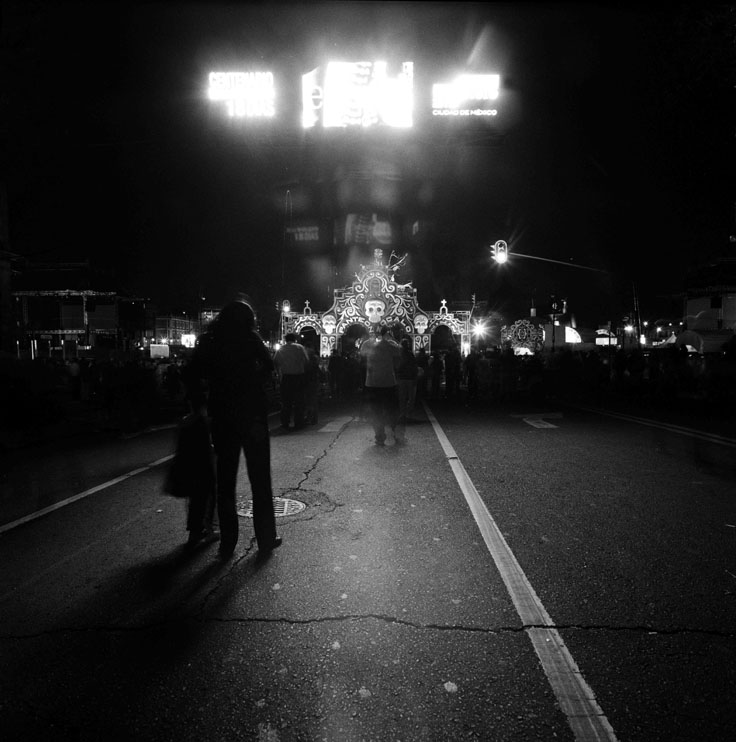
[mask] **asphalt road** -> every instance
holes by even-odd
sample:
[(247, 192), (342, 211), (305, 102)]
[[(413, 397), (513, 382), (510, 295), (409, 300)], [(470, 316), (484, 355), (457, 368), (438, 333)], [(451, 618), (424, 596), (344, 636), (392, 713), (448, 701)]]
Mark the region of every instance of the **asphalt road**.
[[(511, 405), (473, 408), (435, 401), (408, 430), (405, 446), (376, 447), (357, 405), (326, 404), (317, 427), (272, 437), (275, 495), (305, 504), (303, 511), (278, 519), (284, 544), (268, 561), (257, 561), (249, 519), (241, 517), (241, 538), (233, 561), (219, 562), (216, 542), (190, 554), (183, 553), (185, 505), (161, 492), (167, 457), (174, 451), (172, 428), (123, 439), (101, 439), (15, 452), (4, 458), (0, 512), (0, 740), (588, 740), (731, 740), (736, 717), (736, 431), (724, 424), (658, 422), (644, 413), (608, 414), (567, 407), (527, 408)], [(248, 487), (241, 467), (240, 508), (247, 511)]]

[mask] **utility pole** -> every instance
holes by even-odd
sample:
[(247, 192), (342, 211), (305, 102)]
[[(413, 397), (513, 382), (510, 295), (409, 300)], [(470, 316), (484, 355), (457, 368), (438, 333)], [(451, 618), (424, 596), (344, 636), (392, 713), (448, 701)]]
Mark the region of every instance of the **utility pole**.
[(637, 344), (641, 337), (641, 324), (639, 307), (638, 296), (637, 296), (635, 284), (632, 282), (633, 297), (634, 319), (634, 325), (636, 329), (637, 337)]

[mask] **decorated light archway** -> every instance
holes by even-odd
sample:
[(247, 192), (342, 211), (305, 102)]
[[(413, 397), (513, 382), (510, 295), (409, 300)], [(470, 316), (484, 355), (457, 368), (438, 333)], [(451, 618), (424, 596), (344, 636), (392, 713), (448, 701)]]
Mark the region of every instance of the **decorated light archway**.
[(335, 290), (332, 306), (324, 313), (315, 313), (306, 300), (304, 311), (300, 313), (289, 312), (282, 323), (282, 333), (291, 332), (298, 334), (309, 328), (314, 329), (320, 338), (320, 356), (327, 356), (337, 347), (340, 340), (350, 326), (361, 325), (369, 329), (379, 326), (400, 327), (403, 334), (412, 339), (412, 345), (415, 352), (422, 348), (429, 352), (431, 348), (431, 335), (438, 326), (447, 326), (452, 334), (461, 337), (461, 347), (466, 347), (470, 338), (470, 311), (449, 311), (446, 300), (442, 300), (440, 309), (434, 312), (426, 311), (419, 306), (417, 292), (410, 282), (403, 284), (397, 283), (395, 274), (404, 262), (403, 258), (392, 264), (383, 264), (383, 250), (375, 249), (374, 254), (374, 263), (362, 267), (350, 286)]
[(533, 324), (528, 320), (525, 319), (517, 321), (509, 327), (504, 326), (501, 332), (502, 340), (511, 346), (515, 353), (523, 352), (536, 353), (542, 350), (544, 346), (544, 334), (543, 329), (539, 326)]

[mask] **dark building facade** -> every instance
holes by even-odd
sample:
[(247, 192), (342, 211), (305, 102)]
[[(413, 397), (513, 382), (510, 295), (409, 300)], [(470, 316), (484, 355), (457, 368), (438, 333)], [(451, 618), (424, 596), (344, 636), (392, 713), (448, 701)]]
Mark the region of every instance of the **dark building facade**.
[(69, 263), (19, 263), (13, 275), (10, 287), (10, 319), (6, 342), (7, 350), (19, 357), (55, 356), (68, 357), (84, 352), (101, 353), (116, 351), (127, 352), (146, 343), (146, 339), (153, 336), (155, 324), (155, 307), (144, 299), (128, 296), (116, 288), (111, 277), (94, 272), (87, 262)]

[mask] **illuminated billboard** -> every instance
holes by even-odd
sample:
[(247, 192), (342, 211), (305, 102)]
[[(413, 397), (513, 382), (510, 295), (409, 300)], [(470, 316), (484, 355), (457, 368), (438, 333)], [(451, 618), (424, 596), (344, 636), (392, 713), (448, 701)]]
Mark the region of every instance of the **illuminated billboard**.
[(432, 88), (432, 116), (496, 116), (498, 111), (487, 103), (497, 99), (499, 94), (500, 76), (496, 74), (464, 74), (458, 76), (451, 82), (434, 84)]
[(209, 72), (209, 79), (208, 98), (213, 101), (223, 101), (226, 105), (228, 113), (231, 117), (246, 118), (272, 118), (275, 114), (275, 89), (273, 72), (267, 71), (248, 71), (246, 72)]
[(364, 62), (343, 62), (333, 61), (302, 76), (302, 124), (304, 128), (310, 128), (320, 124), (324, 127), (371, 127), (381, 125), (391, 127), (407, 128), (413, 126), (413, 62), (404, 61), (393, 71), (386, 61)]
[[(303, 128), (411, 128), (414, 123), (414, 63), (410, 61), (390, 63), (386, 61), (330, 61), (301, 76), (301, 121)], [(274, 119), (277, 113), (275, 77), (272, 71), (213, 71), (209, 73), (207, 94), (210, 101), (224, 103), (230, 118), (256, 119)], [(435, 82), (431, 88), (431, 113), (433, 117), (494, 117), (499, 113), (492, 103), (500, 96), (500, 74), (466, 74)], [(291, 111), (296, 101), (287, 100), (286, 105)]]

